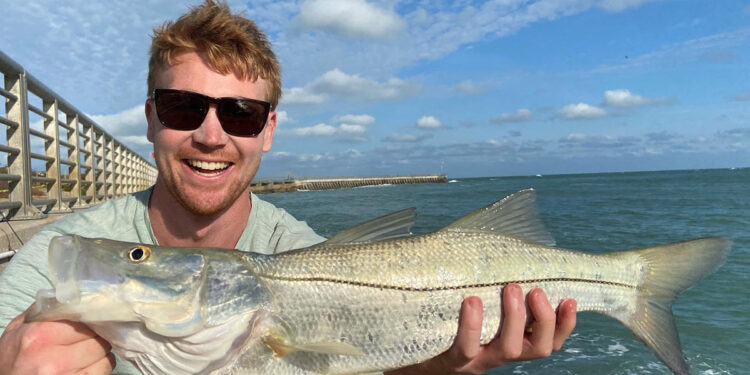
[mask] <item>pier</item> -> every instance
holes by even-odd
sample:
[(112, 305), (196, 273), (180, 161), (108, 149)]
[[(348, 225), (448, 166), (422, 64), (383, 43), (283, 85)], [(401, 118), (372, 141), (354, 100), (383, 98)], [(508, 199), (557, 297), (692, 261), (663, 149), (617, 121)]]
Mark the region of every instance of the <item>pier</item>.
[(253, 181), (251, 185), (251, 190), (255, 193), (266, 193), (289, 192), (313, 190), (324, 190), (350, 188), (366, 186), (406, 184), (431, 183), (444, 183), (448, 181), (445, 174), (434, 174), (432, 175), (407, 175), (385, 176), (360, 176), (338, 177), (312, 177), (277, 179), (262, 179)]

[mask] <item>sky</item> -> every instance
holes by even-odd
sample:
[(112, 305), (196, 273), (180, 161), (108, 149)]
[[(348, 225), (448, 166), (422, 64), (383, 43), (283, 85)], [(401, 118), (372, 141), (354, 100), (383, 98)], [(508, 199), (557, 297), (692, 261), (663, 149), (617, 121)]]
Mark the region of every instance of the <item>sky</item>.
[[(279, 121), (271, 152), (265, 154), (258, 177), (422, 174), (445, 173), (450, 177), (466, 177), (713, 168), (750, 167), (750, 4), (745, 1), (621, 0), (514, 0), (480, 1), (373, 0), (231, 1), (231, 8), (255, 21), (269, 37), (282, 66), (283, 96), (278, 108)], [(132, 149), (150, 160), (152, 147), (145, 137), (146, 124), (143, 107), (146, 96), (147, 56), (152, 28), (177, 17), (199, 1), (149, 0), (138, 1), (42, 0), (0, 0), (0, 50)]]

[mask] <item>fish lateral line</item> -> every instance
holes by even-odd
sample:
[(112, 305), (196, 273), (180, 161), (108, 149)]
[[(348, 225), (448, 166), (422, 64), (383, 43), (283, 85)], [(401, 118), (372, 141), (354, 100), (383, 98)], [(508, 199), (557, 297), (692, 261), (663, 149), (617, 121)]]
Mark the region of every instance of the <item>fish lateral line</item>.
[(642, 290), (641, 286), (617, 282), (577, 278), (547, 278), (520, 280), (499, 281), (495, 282), (431, 287), (416, 287), (362, 282), (358, 281), (319, 277), (313, 277), (301, 278), (263, 275), (261, 276), (278, 281), (301, 282), (325, 282), (381, 289), (420, 292), (425, 292), (455, 290), (478, 288), (505, 286), (509, 284), (529, 284), (551, 282), (570, 282), (596, 284), (618, 287), (637, 290)]

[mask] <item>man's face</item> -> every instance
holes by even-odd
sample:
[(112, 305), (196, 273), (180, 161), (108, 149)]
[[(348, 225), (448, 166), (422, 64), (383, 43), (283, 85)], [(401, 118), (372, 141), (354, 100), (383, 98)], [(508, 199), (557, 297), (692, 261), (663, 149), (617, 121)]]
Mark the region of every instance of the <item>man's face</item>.
[[(228, 135), (222, 128), (216, 114), (216, 105), (211, 105), (207, 115), (199, 128), (191, 131), (176, 130), (164, 127), (158, 119), (153, 100), (148, 100), (145, 108), (148, 121), (148, 140), (154, 144), (154, 155), (159, 172), (157, 185), (162, 184), (181, 205), (196, 215), (213, 215), (222, 211), (239, 199), (248, 199), (249, 185), (259, 166), (262, 153), (270, 150), (276, 122), (276, 114), (272, 111), (264, 129), (257, 137), (240, 137)], [(156, 77), (156, 88), (186, 90), (214, 97), (241, 97), (265, 101), (266, 81), (261, 79), (254, 82), (238, 79), (234, 74), (224, 75), (211, 70), (198, 53), (187, 52), (178, 56), (176, 65), (163, 67)]]

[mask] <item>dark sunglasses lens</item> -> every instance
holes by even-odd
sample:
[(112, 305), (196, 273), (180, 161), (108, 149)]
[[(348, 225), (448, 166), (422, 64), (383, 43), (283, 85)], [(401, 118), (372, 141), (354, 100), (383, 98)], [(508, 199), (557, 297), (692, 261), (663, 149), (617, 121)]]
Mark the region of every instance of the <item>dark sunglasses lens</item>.
[(224, 99), (221, 103), (218, 115), (223, 128), (228, 134), (237, 136), (250, 137), (257, 136), (264, 128), (268, 114), (268, 110), (263, 104), (248, 100), (234, 99)]
[(208, 105), (205, 100), (199, 95), (191, 93), (166, 91), (167, 92), (158, 92), (155, 96), (155, 104), (158, 117), (164, 126), (178, 130), (194, 130), (200, 127), (206, 114)]

